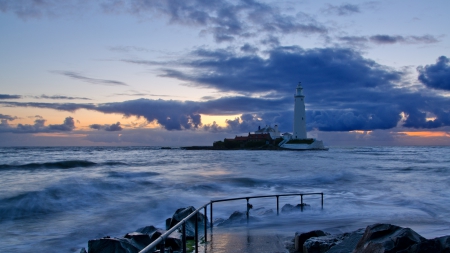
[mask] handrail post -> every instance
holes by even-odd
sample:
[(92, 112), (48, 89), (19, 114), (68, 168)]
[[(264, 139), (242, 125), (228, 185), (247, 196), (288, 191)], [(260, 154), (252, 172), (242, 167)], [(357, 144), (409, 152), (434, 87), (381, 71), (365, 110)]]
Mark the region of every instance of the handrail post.
[(211, 200), (210, 209), (210, 228), (212, 232), (213, 226), (213, 203)]
[(195, 252), (198, 253), (198, 213), (197, 211), (194, 217), (195, 217), (195, 233), (194, 237), (195, 245)]
[(206, 244), (207, 241), (207, 224), (208, 220), (207, 215), (207, 206), (205, 206), (204, 209), (204, 238)]
[(160, 252), (164, 253), (165, 251), (165, 240), (162, 240), (159, 246), (160, 250)]
[(249, 209), (250, 211), (249, 207), (250, 203), (249, 205), (249, 198), (246, 198), (247, 202), (247, 214), (246, 212), (247, 219), (247, 225), (249, 222)]
[(279, 214), (279, 197), (277, 194), (276, 198), (277, 202), (277, 217)]
[(303, 213), (303, 194), (300, 194), (301, 198), (301, 210)]
[(186, 244), (186, 224), (185, 221), (182, 225), (182, 245), (183, 253), (187, 253)]
[(323, 211), (324, 200), (323, 195), (323, 191), (321, 194), (321, 205)]

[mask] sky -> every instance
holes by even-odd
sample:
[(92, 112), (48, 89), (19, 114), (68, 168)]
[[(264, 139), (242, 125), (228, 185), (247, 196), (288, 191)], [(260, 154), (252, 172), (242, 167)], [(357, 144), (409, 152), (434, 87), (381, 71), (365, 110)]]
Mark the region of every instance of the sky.
[(448, 32), (450, 0), (323, 1), (319, 0), (274, 1), (248, 0), (0, 0), (0, 146), (130, 146), (135, 145), (160, 146), (211, 145), (215, 141), (247, 134), (267, 125), (278, 125), (281, 132), (292, 132), (295, 88), (300, 81), (304, 89), (308, 137), (322, 140), (330, 146), (450, 145), (450, 40)]

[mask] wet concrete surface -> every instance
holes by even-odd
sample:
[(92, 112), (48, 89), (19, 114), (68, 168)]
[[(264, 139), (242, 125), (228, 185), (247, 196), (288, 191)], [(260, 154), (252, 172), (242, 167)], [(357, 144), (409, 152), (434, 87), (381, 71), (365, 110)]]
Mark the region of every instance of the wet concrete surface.
[(272, 233), (268, 231), (264, 231), (242, 228), (237, 231), (223, 230), (215, 229), (212, 235), (208, 235), (208, 242), (200, 246), (199, 252), (216, 253), (237, 253), (235, 252), (244, 253), (287, 253), (288, 251), (285, 246), (286, 235)]

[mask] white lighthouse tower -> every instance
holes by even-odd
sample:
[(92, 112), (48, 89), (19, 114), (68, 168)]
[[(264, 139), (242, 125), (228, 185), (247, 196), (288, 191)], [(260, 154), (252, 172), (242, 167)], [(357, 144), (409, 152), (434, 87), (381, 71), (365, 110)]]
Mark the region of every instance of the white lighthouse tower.
[(294, 123), (293, 134), (292, 138), (295, 139), (306, 139), (307, 137), (306, 129), (305, 104), (304, 100), (305, 96), (304, 96), (302, 91), (303, 89), (300, 81), (297, 87), (296, 86), (296, 91), (294, 95), (295, 100), (294, 113)]

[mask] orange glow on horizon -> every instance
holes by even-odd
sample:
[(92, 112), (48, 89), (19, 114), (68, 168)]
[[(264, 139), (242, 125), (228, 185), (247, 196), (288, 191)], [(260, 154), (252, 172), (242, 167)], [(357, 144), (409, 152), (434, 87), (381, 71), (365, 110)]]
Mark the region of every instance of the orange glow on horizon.
[(88, 134), (83, 134), (65, 133), (35, 133), (37, 134), (33, 134), (33, 136), (42, 137), (73, 137), (71, 138), (80, 137), (86, 137), (87, 135)]
[(448, 132), (444, 132), (436, 131), (438, 132), (426, 131), (419, 131), (415, 132), (398, 132), (398, 133), (404, 134), (408, 136), (415, 137), (446, 137), (450, 138), (450, 134)]

